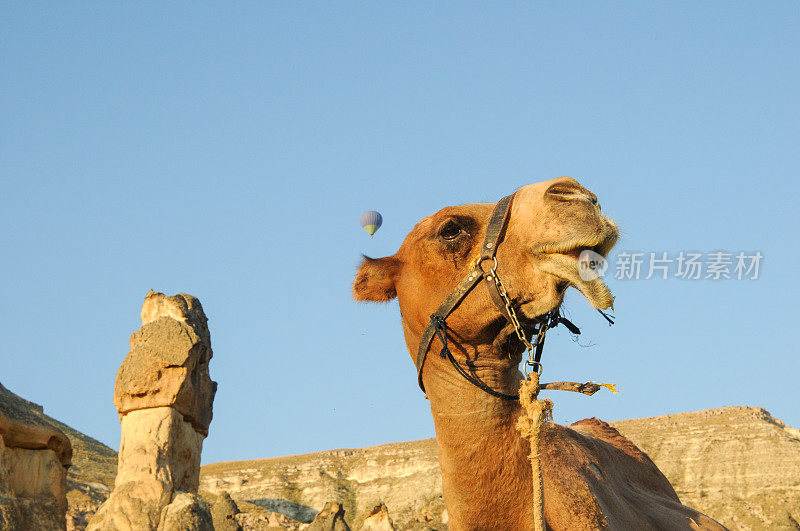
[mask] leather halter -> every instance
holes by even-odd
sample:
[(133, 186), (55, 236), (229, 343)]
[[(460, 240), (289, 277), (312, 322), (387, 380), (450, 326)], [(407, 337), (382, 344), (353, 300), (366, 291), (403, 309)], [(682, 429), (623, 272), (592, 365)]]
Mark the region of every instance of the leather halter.
[[(519, 395), (503, 393), (492, 389), (467, 373), (450, 352), (447, 343), (447, 330), (446, 319), (481, 281), (485, 279), (487, 288), (492, 300), (509, 323), (516, 325), (511, 315), (498, 287), (496, 251), (507, 227), (514, 193), (503, 198), (497, 203), (489, 221), (479, 257), (474, 267), (458, 284), (433, 314), (421, 337), (415, 362), (418, 375), (418, 385), (424, 393), (423, 367), (434, 338), (438, 336), (443, 347), (440, 356), (447, 357), (459, 373), (472, 384), (493, 396), (506, 400), (517, 400)], [(580, 330), (573, 324), (561, 316), (557, 309), (539, 317), (538, 327), (532, 331), (537, 337), (532, 345), (535, 349), (535, 356), (532, 352), (533, 359), (529, 362), (538, 373), (541, 369), (540, 360), (547, 330), (559, 324), (564, 324), (571, 332), (579, 334)], [(493, 262), (493, 267), (488, 271), (483, 268), (483, 263), (488, 260)]]

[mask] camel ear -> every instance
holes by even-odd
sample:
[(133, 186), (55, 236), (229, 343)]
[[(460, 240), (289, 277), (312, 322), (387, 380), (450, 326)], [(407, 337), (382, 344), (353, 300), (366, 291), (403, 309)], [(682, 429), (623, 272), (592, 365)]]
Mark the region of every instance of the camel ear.
[(397, 296), (395, 285), (395, 280), (400, 268), (400, 261), (393, 256), (374, 259), (364, 256), (353, 285), (353, 294), (356, 300), (362, 301), (385, 302), (392, 300)]

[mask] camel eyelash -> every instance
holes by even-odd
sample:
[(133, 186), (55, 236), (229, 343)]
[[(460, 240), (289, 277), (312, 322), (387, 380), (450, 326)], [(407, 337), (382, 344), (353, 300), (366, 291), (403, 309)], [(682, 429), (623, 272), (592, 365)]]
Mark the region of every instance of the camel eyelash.
[(435, 236), (451, 241), (458, 237), (461, 233), (467, 236), (471, 236), (476, 222), (471, 218), (464, 216), (456, 216), (449, 219), (443, 224), (440, 227)]
[(465, 232), (461, 225), (458, 224), (452, 220), (450, 220), (441, 227), (438, 234), (443, 238), (447, 240), (451, 240), (455, 238), (463, 232)]

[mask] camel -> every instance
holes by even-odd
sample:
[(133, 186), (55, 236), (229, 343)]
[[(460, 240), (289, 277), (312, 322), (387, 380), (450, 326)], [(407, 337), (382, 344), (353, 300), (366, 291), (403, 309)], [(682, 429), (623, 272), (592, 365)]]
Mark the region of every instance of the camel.
[[(443, 492), (451, 530), (525, 530), (533, 528), (532, 475), (529, 461), (530, 443), (515, 428), (522, 411), (518, 401), (500, 399), (473, 384), (455, 370), (450, 360), (438, 355), (443, 342), (434, 338), (418, 378), (430, 402), (443, 478)], [(546, 527), (555, 530), (624, 529), (725, 529), (721, 524), (682, 503), (667, 479), (644, 452), (606, 423), (592, 417), (567, 426), (546, 422), (540, 434)], [(560, 307), (567, 287), (576, 287), (598, 310), (610, 307), (614, 298), (602, 279), (583, 280), (577, 269), (578, 254), (587, 248), (605, 257), (619, 237), (616, 225), (602, 213), (596, 196), (572, 178), (564, 177), (519, 188), (513, 195), (505, 231), (496, 247), (496, 271), (513, 303), (523, 328), (532, 329), (539, 318)], [(409, 352), (415, 360), (421, 337), (438, 307), (475, 265), (495, 204), (478, 203), (445, 208), (419, 221), (393, 256), (363, 259), (352, 287), (355, 300), (381, 302), (398, 299), (403, 331)], [(446, 338), (453, 356), (471, 377), (496, 392), (512, 395), (518, 391), (523, 377), (519, 369), (525, 347), (489, 294), (489, 290), (481, 281), (447, 317)]]

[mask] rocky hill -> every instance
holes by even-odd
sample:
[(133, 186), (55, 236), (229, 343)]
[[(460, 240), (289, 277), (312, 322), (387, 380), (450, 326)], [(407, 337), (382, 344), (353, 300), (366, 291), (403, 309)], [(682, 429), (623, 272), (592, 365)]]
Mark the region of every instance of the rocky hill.
[(98, 441), (56, 420), (43, 415), (47, 418), (70, 438), (73, 448), (73, 457), (72, 464), (67, 474), (67, 498), (68, 504), (67, 523), (68, 529), (83, 529), (88, 522), (88, 519), (107, 498), (113, 488), (117, 467), (117, 452)]
[(716, 409), (623, 421), (612, 423), (618, 430), (647, 452), (670, 481), (685, 504), (697, 508), (732, 528), (745, 529), (800, 529), (800, 430), (785, 425), (762, 408), (748, 407), (727, 407)]
[[(441, 497), (441, 480), (434, 439), (429, 439), (358, 449), (335, 450), (296, 456), (210, 464), (202, 467), (201, 486), (210, 500), (228, 491), (244, 513), (238, 517), (246, 529), (297, 528), (312, 520), (328, 501), (338, 501), (354, 530), (383, 501), (397, 529), (447, 529), (447, 517)], [(788, 427), (760, 407), (729, 407), (716, 409), (611, 423), (649, 454), (674, 485), (682, 500), (735, 529), (800, 529), (800, 430)], [(116, 454), (111, 448), (43, 414), (41, 408), (29, 402), (31, 413), (55, 425), (70, 438), (75, 452), (67, 478), (69, 508), (68, 529), (83, 529), (88, 518), (111, 491), (116, 471)]]
[[(800, 529), (800, 430), (786, 426), (760, 407), (728, 407), (687, 413), (613, 422), (616, 428), (647, 452), (674, 485), (683, 502), (700, 510), (734, 529)], [(429, 439), (360, 449), (339, 450), (296, 456), (205, 465), (201, 473), (201, 487), (212, 492), (227, 491), (237, 501), (247, 501), (302, 521), (309, 521), (326, 500), (340, 500), (356, 529), (368, 508), (383, 500), (398, 529), (446, 528), (447, 517), (441, 498), (441, 480), (434, 439)]]
[(400, 529), (443, 529), (447, 520), (441, 495), (442, 483), (434, 438), (420, 441), (397, 443), (359, 449), (343, 449), (296, 456), (210, 464), (201, 468), (201, 489), (212, 492), (227, 491), (237, 501), (246, 501), (269, 510), (285, 514), (301, 522), (311, 522), (326, 501), (335, 500), (342, 504), (348, 519), (355, 529), (359, 529), (367, 513), (381, 502), (385, 503), (396, 526)]

